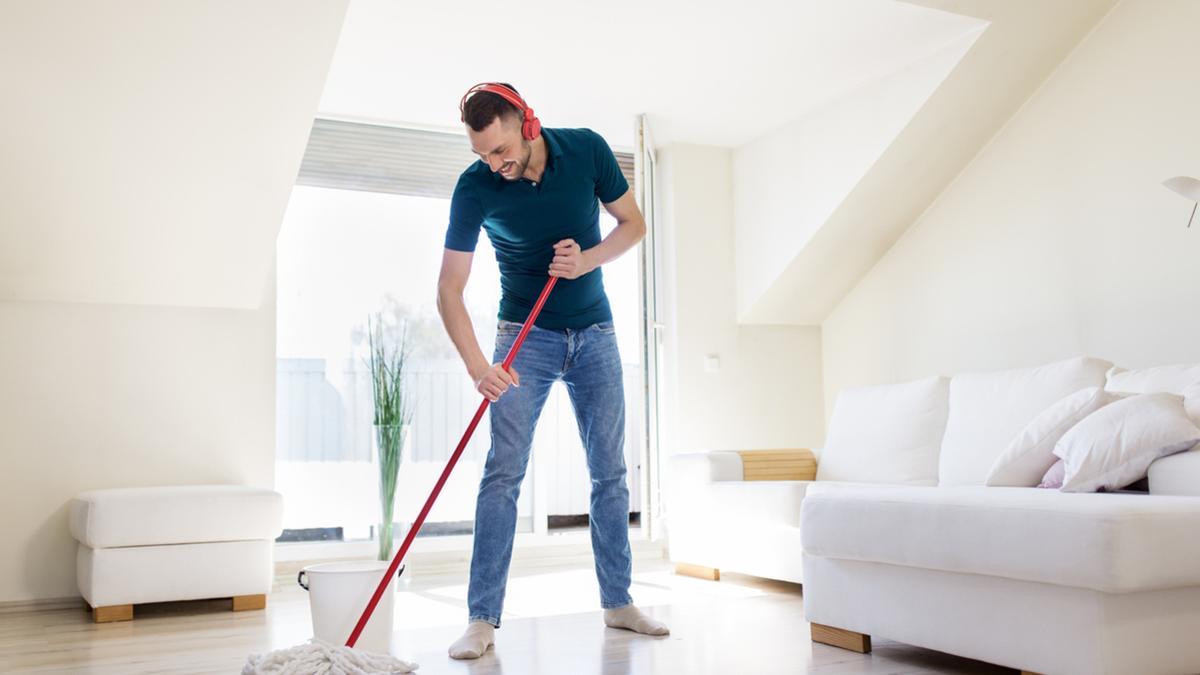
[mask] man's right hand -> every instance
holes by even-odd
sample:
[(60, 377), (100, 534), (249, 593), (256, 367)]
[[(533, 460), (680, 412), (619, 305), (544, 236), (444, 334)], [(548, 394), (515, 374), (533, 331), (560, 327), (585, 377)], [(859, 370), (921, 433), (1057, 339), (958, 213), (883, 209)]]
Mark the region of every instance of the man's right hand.
[(480, 374), (473, 374), (477, 391), (492, 402), (497, 401), (500, 396), (507, 391), (510, 386), (520, 386), (519, 375), (515, 369), (510, 366), (509, 371), (505, 371), (502, 364), (498, 363), (490, 366)]

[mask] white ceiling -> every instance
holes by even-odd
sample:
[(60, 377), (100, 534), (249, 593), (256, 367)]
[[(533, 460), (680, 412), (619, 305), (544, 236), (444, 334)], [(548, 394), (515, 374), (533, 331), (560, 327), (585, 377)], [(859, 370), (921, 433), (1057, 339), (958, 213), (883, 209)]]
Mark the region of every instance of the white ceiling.
[(1049, 2), (1002, 0), (910, 0), (963, 16), (972, 16), (987, 22), (987, 28), (945, 79), (775, 279), (767, 290), (741, 310), (739, 320), (743, 323), (818, 325), (947, 186), (1114, 4), (1115, 0), (1056, 0)]
[(457, 107), (462, 92), (477, 81), (496, 80), (514, 83), (548, 126), (587, 126), (601, 132), (613, 146), (632, 147), (633, 116), (645, 111), (659, 146), (676, 141), (736, 147), (854, 89), (936, 51), (979, 26), (975, 18), (889, 0), (748, 0), (738, 3), (686, 0), (612, 0), (605, 2), (530, 0), (520, 3), (498, 3), (491, 0), (403, 3), (392, 0), (352, 0), (319, 107), (322, 115), (460, 130)]
[[(0, 202), (0, 300), (98, 302), (253, 309), (260, 305), (274, 259), (275, 239), (315, 114), (461, 130), (455, 107), (464, 88), (480, 80), (503, 79), (521, 87), (549, 126), (592, 126), (618, 147), (631, 146), (633, 115), (648, 112), (660, 145), (677, 141), (738, 146), (800, 117), (805, 111), (879, 79), (976, 29), (980, 18), (993, 24), (959, 67), (832, 217), (835, 226), (822, 228), (846, 240), (814, 266), (800, 255), (760, 301), (769, 322), (797, 322), (793, 300), (815, 274), (831, 289), (827, 303), (856, 279), (1021, 101), (1109, 0), (1062, 0), (1044, 5), (993, 0), (916, 0), (932, 7), (881, 0), (748, 0), (742, 3), (613, 0), (609, 2), (430, 3), (354, 0), (341, 30), (347, 0), (108, 0), (103, 3), (41, 0), (0, 4), (0, 75), (5, 97), (0, 116)], [(914, 165), (925, 188), (910, 189)], [(824, 269), (838, 260), (837, 280)], [(879, 237), (863, 230), (879, 222)]]

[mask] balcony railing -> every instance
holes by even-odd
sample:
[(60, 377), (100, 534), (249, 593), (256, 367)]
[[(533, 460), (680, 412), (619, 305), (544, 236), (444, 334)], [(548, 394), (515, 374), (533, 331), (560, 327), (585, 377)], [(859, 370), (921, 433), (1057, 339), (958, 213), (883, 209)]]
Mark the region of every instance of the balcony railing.
[[(349, 361), (331, 364), (322, 359), (285, 358), (277, 360), (277, 459), (281, 464), (280, 479), (284, 487), (299, 473), (326, 475), (329, 481), (367, 482), (358, 491), (373, 487), (362, 476), (369, 466), (374, 456), (373, 407), (370, 376), (364, 363)], [(412, 392), (413, 417), (401, 468), (401, 484), (413, 489), (440, 470), (452, 452), (481, 399), (455, 360), (412, 362), (407, 377), (408, 391)], [(565, 386), (557, 384), (548, 399), (535, 436), (532, 471), (547, 471), (547, 480), (538, 482), (546, 488), (547, 516), (587, 514), (590, 487), (583, 448)], [(430, 516), (430, 521), (469, 519), (474, 507), (474, 495), (470, 493), (470, 480), (477, 480), (491, 440), (486, 414), (461, 458), (464, 475), (457, 478), (458, 490), (447, 490)], [(627, 402), (625, 451), (632, 512), (640, 511), (640, 453), (643, 436), (641, 420), (644, 390), (640, 365), (626, 363), (623, 370)], [(365, 506), (351, 507), (343, 502), (331, 510), (363, 512), (362, 519), (374, 516)], [(316, 527), (344, 524), (327, 522), (287, 523), (286, 527)], [(415, 495), (400, 495), (396, 513), (414, 503)], [(319, 473), (300, 465), (322, 462)], [(358, 496), (365, 505), (374, 495)], [(324, 499), (346, 502), (327, 493)], [(446, 500), (470, 503), (440, 504)], [(527, 509), (529, 495), (521, 495)]]

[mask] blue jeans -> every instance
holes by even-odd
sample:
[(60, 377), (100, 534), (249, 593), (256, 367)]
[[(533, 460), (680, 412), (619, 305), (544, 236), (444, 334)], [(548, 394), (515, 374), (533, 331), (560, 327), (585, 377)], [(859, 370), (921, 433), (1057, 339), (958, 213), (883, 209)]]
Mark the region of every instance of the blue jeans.
[[(584, 446), (591, 483), (590, 508), (590, 534), (602, 608), (630, 605), (631, 555), (628, 534), (629, 499), (624, 458), (625, 409), (621, 363), (612, 322), (606, 321), (580, 329), (549, 330), (533, 326), (513, 364), (522, 386), (509, 388), (490, 408), (491, 444), (478, 491), (468, 597), (469, 621), (482, 620), (499, 627), (517, 520), (517, 499), (529, 459), (535, 427), (554, 381), (561, 380), (566, 384)], [(503, 361), (522, 326), (515, 322), (499, 321), (494, 362)]]

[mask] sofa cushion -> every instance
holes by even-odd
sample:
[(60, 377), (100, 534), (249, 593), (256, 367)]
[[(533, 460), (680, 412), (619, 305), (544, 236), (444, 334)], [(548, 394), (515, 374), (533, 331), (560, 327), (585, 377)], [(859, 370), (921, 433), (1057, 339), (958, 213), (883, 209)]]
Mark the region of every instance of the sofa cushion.
[(1189, 386), (1200, 383), (1200, 364), (1178, 364), (1131, 370), (1113, 366), (1107, 373), (1105, 388), (1110, 391), (1128, 393), (1145, 393), (1164, 392), (1182, 395)]
[(1149, 493), (1157, 495), (1180, 495), (1200, 497), (1200, 446), (1191, 450), (1175, 454), (1158, 459), (1151, 464), (1147, 473)]
[(282, 532), (282, 498), (279, 493), (265, 489), (235, 485), (197, 485), (185, 486), (104, 489), (80, 493), (70, 502), (69, 529), (75, 539), (91, 548), (100, 548), (263, 539), (275, 539)]
[(1103, 386), (1110, 363), (1097, 359), (1079, 357), (1037, 367), (989, 373), (959, 374), (951, 379), (949, 390), (949, 412), (940, 454), (939, 485), (984, 485), (991, 467), (1012, 441), (1036, 416), (1060, 399), (1081, 389)]
[(1126, 494), (1074, 494), (1033, 488), (816, 485), (809, 489), (802, 508), (802, 542), (804, 554), (992, 576), (1113, 592), (1200, 586), (1200, 498)]
[(937, 481), (939, 447), (946, 423), (948, 378), (934, 377), (907, 383), (843, 389), (837, 400), (817, 471), (817, 480), (924, 485), (935, 485)]

